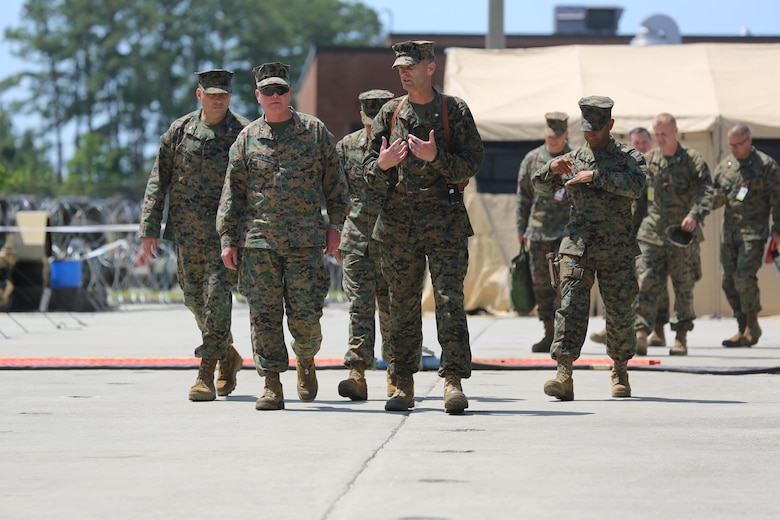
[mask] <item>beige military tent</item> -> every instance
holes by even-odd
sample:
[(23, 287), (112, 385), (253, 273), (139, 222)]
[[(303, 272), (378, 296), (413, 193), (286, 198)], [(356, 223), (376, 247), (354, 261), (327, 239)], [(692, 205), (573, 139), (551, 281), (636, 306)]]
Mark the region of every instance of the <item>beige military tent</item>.
[[(676, 116), (681, 142), (702, 152), (712, 170), (728, 153), (726, 133), (734, 123), (743, 122), (750, 125), (754, 138), (780, 139), (780, 96), (777, 91), (780, 44), (688, 44), (684, 45), (639, 47), (617, 45), (601, 46), (578, 45), (542, 48), (493, 50), (451, 48), (447, 51), (444, 89), (447, 94), (461, 97), (468, 103), (484, 141), (532, 141), (541, 139), (545, 112), (562, 110), (569, 114), (570, 141), (574, 147), (582, 142), (577, 101), (586, 95), (607, 95), (615, 101), (613, 133), (621, 140), (635, 126), (651, 127), (653, 116), (668, 111)], [(481, 194), (472, 184), (467, 191), (466, 203), (476, 232), (470, 243), (470, 265), (466, 283), (466, 310), (482, 308), (492, 311), (509, 310), (507, 286), (509, 263), (518, 250), (515, 223), (515, 203), (513, 194)], [(719, 256), (719, 230), (723, 210), (718, 210), (705, 219), (705, 241), (702, 245), (703, 278), (696, 286), (695, 301), (697, 315), (731, 316), (731, 311), (720, 289)], [(758, 272), (765, 315), (780, 313), (780, 278), (772, 265), (766, 265)], [(426, 291), (427, 308), (432, 309), (429, 286)]]

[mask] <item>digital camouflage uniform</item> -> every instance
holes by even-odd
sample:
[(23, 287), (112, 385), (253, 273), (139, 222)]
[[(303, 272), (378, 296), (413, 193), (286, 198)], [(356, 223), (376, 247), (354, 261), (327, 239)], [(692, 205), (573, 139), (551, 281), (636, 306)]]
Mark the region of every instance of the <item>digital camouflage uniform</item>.
[[(742, 161), (729, 154), (716, 168), (713, 181), (716, 192), (716, 197), (713, 209), (726, 205), (721, 230), (720, 262), (722, 287), (735, 316), (744, 320), (747, 314), (761, 312), (761, 307), (757, 273), (762, 263), (762, 256), (769, 232), (780, 233), (780, 172), (777, 162), (766, 154), (753, 148), (749, 157)], [(770, 230), (770, 211), (774, 222)]]
[(210, 127), (200, 119), (201, 110), (196, 110), (176, 120), (162, 136), (156, 160), (147, 183), (141, 218), (140, 237), (159, 237), (167, 194), (169, 201), (165, 230), (162, 238), (175, 242), (177, 249), (177, 268), (178, 280), (183, 292), (185, 304), (194, 315), (202, 336), (202, 345), (195, 349), (195, 357), (224, 360), (232, 341), (231, 328), (232, 290), (236, 283), (235, 272), (226, 268), (220, 257), (220, 241), (214, 224), (228, 160), (228, 152), (239, 133), (250, 121), (230, 111), (222, 123)]
[[(467, 378), (471, 375), (471, 352), (464, 303), (463, 286), (468, 264), (468, 238), (473, 232), (466, 210), (457, 192), (452, 202), (446, 184), (456, 184), (475, 176), (484, 160), (484, 147), (469, 109), (463, 99), (447, 96), (450, 148), (447, 152), (442, 115), (442, 96), (434, 91), (434, 100), (426, 105), (415, 105), (407, 101), (403, 104), (392, 129), (391, 119), (402, 98), (397, 98), (385, 104), (373, 121), (370, 151), (364, 166), (368, 183), (388, 189), (372, 236), (381, 243), (382, 270), (390, 289), (390, 325), (393, 350), (393, 371), (399, 376), (409, 376), (418, 371), (422, 345), (422, 291), (427, 262), (433, 284), (438, 337), (442, 351), (439, 376), (451, 375)], [(410, 154), (395, 167), (383, 172), (376, 165), (383, 136), (391, 143), (398, 139), (406, 140), (410, 133), (426, 141), (433, 128), (438, 152), (434, 161), (425, 162)]]
[[(385, 187), (368, 185), (364, 177), (363, 162), (368, 151), (369, 137), (364, 127), (342, 138), (336, 146), (339, 163), (348, 186), (349, 198), (349, 209), (341, 235), (340, 249), (342, 253), (343, 277), (344, 288), (350, 305), (349, 348), (345, 356), (345, 365), (349, 366), (356, 361), (363, 361), (367, 367), (373, 366), (376, 335), (376, 314), (378, 309), (379, 323), (382, 339), (382, 359), (389, 364), (392, 360), (389, 332), (389, 298), (388, 287), (381, 272), (379, 243), (370, 238), (384, 199)], [(376, 115), (383, 104), (395, 96), (390, 92), (385, 90), (370, 90), (359, 95), (365, 125), (371, 125), (371, 116)]]
[[(658, 147), (647, 152), (647, 190), (648, 208), (637, 235), (642, 254), (635, 261), (640, 290), (633, 305), (636, 315), (635, 329), (649, 332), (654, 326), (659, 297), (666, 288), (667, 276), (671, 278), (675, 296), (674, 307), (675, 315), (671, 323), (671, 330), (685, 332), (693, 329), (695, 316), (693, 300), (694, 283), (701, 278), (700, 243), (703, 239), (701, 224), (706, 215), (711, 211), (714, 195), (710, 170), (700, 153), (679, 143), (673, 157), (665, 157)], [(679, 247), (667, 242), (666, 231), (669, 226), (679, 226), (685, 217), (692, 217), (697, 223), (693, 243), (687, 247)]]
[[(632, 201), (640, 196), (645, 185), (646, 166), (643, 154), (611, 137), (606, 148), (593, 149), (586, 143), (564, 156), (573, 162), (573, 171), (594, 170), (593, 180), (588, 184), (576, 184), (566, 187), (572, 209), (570, 219), (564, 231), (559, 251), (561, 306), (556, 313), (555, 334), (551, 350), (552, 358), (575, 360), (579, 357), (587, 329), (590, 304), (590, 291), (597, 275), (599, 288), (605, 307), (607, 353), (614, 361), (626, 361), (635, 355), (636, 340), (633, 330), (634, 314), (630, 306), (638, 289), (633, 265), (638, 249), (632, 223)], [(551, 195), (561, 188), (567, 179), (551, 172), (549, 161), (534, 174), (534, 186), (541, 193)]]
[(558, 252), (565, 227), (569, 219), (570, 206), (565, 187), (561, 188), (552, 195), (543, 194), (534, 190), (532, 179), (534, 172), (559, 155), (569, 153), (572, 149), (567, 144), (560, 154), (552, 155), (544, 145), (530, 151), (524, 158), (519, 168), (517, 188), (516, 219), (518, 235), (527, 237), (531, 256), (531, 272), (538, 316), (541, 321), (553, 320), (556, 310), (560, 305), (560, 292), (552, 287), (546, 253)]
[(217, 216), (217, 224), (222, 248), (237, 247), (239, 255), (238, 287), (249, 303), (254, 359), (258, 373), (263, 377), (269, 372), (287, 371), (289, 360), (283, 330), (283, 318), (286, 312), (288, 328), (293, 338), (292, 348), (298, 359), (312, 359), (319, 350), (322, 338), (320, 322), (323, 304), (329, 287), (329, 279), (323, 260), (327, 226), (320, 207), (323, 199), (330, 222), (343, 222), (345, 211), (346, 187), (339, 169), (334, 137), (320, 120), (313, 116), (293, 111), (291, 122), (279, 136), (262, 117), (252, 122), (241, 132), (230, 150), (230, 158)]

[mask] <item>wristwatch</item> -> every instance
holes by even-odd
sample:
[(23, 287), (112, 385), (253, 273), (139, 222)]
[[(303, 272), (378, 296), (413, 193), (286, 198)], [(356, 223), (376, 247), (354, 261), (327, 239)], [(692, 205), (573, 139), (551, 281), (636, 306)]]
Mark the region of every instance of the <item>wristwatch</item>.
[(329, 229), (333, 229), (339, 232), (341, 232), (343, 228), (343, 225), (341, 224), (330, 224), (329, 227)]

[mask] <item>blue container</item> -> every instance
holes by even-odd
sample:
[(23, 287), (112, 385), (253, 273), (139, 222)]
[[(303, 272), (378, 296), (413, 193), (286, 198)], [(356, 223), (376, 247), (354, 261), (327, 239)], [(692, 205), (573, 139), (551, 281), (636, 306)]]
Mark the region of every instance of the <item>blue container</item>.
[(82, 264), (81, 260), (56, 260), (51, 262), (50, 267), (50, 288), (80, 288), (82, 284)]

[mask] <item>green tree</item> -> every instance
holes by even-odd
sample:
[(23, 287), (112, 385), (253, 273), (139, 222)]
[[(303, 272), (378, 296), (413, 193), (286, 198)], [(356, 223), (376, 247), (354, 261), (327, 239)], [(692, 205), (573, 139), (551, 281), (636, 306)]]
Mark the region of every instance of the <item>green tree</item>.
[(94, 132), (83, 135), (80, 140), (81, 144), (67, 164), (68, 168), (68, 175), (60, 192), (69, 195), (81, 195), (86, 194), (96, 197), (110, 197), (116, 195), (120, 191), (129, 198), (139, 198), (144, 193), (139, 186), (133, 185), (128, 176), (122, 174), (130, 169), (127, 165), (130, 155), (127, 150), (115, 147), (103, 134)]
[[(75, 129), (75, 146), (78, 151), (100, 149), (101, 158), (97, 165), (83, 156), (68, 162), (81, 182), (87, 178), (99, 183), (118, 182), (123, 185), (137, 185), (146, 174), (159, 136), (173, 119), (196, 108), (194, 71), (215, 67), (235, 70), (233, 108), (251, 118), (257, 112), (251, 68), (266, 61), (284, 61), (290, 65), (294, 75), (300, 75), (313, 45), (364, 45), (376, 43), (381, 28), (376, 13), (362, 4), (336, 0), (286, 0), (282, 2), (259, 2), (252, 0), (29, 0), (23, 5), (21, 26), (5, 30), (5, 39), (13, 45), (13, 52), (30, 63), (31, 69), (2, 81), (2, 86), (24, 86), (28, 96), (11, 106), (17, 110), (28, 110), (40, 116), (51, 131), (41, 135), (53, 134), (58, 182), (64, 182), (63, 140), (67, 129)], [(93, 167), (110, 166), (118, 170), (96, 176)], [(88, 181), (83, 187), (99, 189)]]
[(36, 145), (34, 132), (27, 130), (20, 135), (14, 130), (10, 115), (0, 108), (0, 195), (25, 194), (54, 195), (56, 191), (56, 180), (50, 164), (46, 158), (46, 147)]

